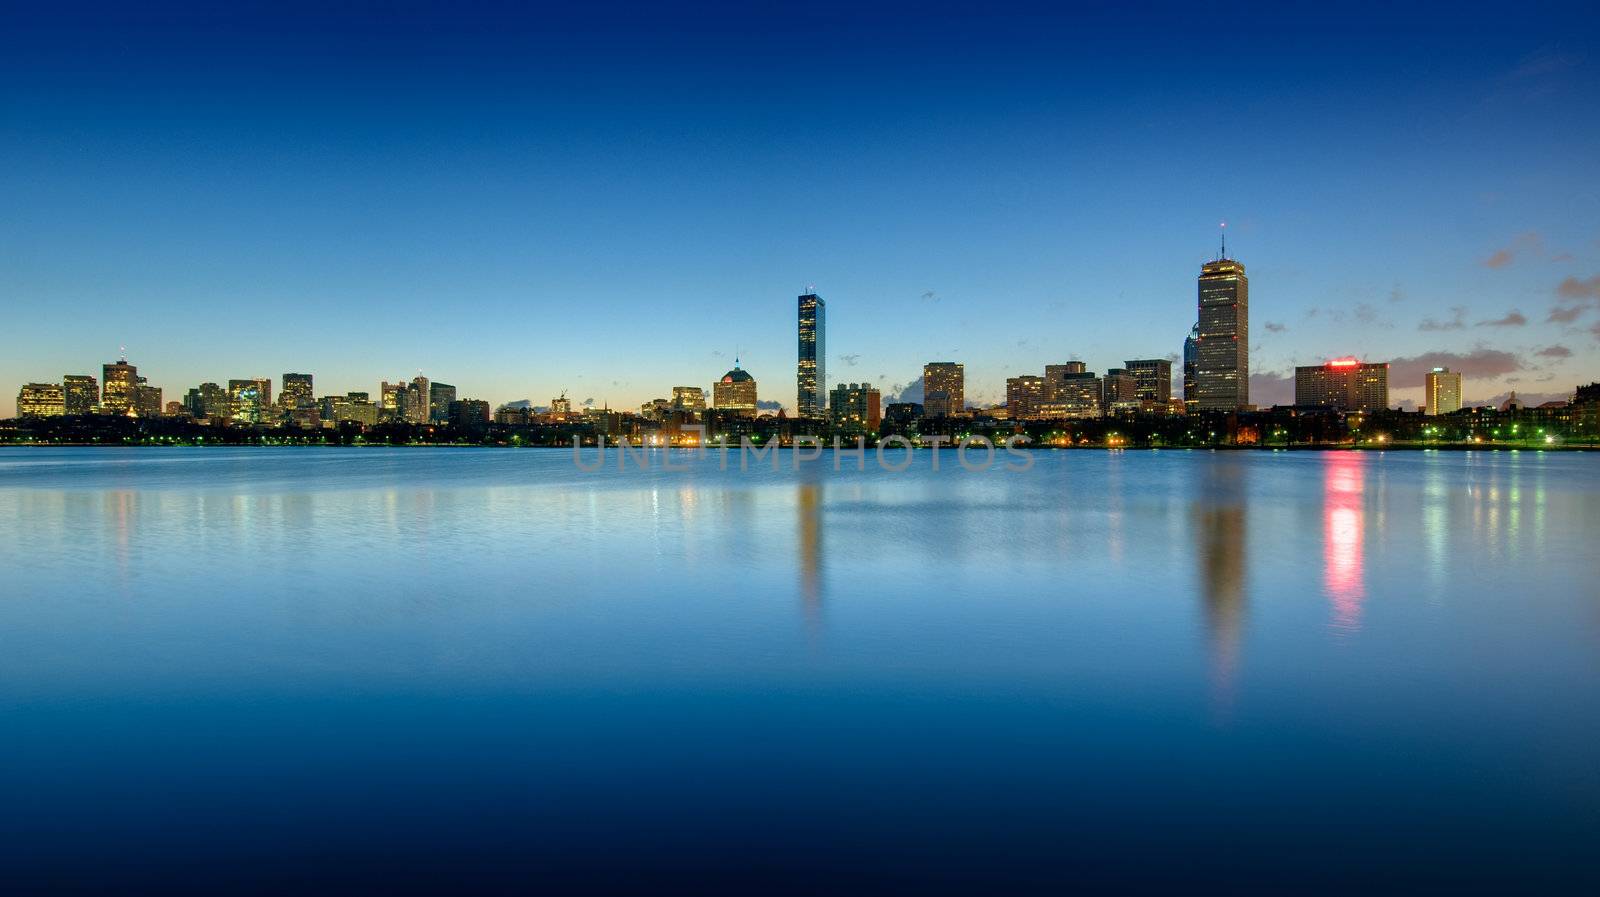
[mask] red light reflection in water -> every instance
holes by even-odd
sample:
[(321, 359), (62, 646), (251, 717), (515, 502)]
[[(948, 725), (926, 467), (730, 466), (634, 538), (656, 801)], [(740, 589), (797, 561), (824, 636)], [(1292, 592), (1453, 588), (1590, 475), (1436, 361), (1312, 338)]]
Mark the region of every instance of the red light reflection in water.
[(1351, 632), (1359, 629), (1364, 592), (1363, 571), (1363, 545), (1364, 523), (1363, 499), (1365, 458), (1353, 452), (1333, 452), (1324, 456), (1324, 588), (1333, 604), (1334, 627)]

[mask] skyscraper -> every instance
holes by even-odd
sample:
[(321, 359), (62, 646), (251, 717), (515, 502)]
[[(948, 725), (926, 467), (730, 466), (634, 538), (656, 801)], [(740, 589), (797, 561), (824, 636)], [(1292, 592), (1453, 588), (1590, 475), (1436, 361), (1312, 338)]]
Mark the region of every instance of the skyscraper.
[(286, 409), (301, 409), (313, 407), (316, 403), (313, 387), (313, 378), (311, 374), (285, 373), (282, 377), (282, 386), (279, 399), (280, 404)]
[(412, 379), (405, 392), (405, 408), (404, 419), (408, 422), (418, 424), (425, 424), (429, 421), (430, 409), (430, 384), (428, 379), (420, 374)]
[(101, 405), (105, 413), (125, 415), (134, 409), (137, 398), (138, 375), (136, 366), (127, 363), (126, 358), (122, 358), (118, 362), (103, 365)]
[(1451, 372), (1448, 368), (1436, 367), (1425, 375), (1425, 413), (1429, 416), (1447, 414), (1460, 410), (1462, 393), (1461, 384), (1461, 373)]
[(92, 375), (65, 375), (63, 379), (64, 405), (64, 413), (70, 415), (84, 415), (92, 412), (99, 399), (98, 390), (98, 383)]
[(263, 412), (268, 402), (263, 394), (259, 377), (249, 379), (230, 379), (228, 383), (229, 413), (232, 424), (250, 426), (259, 425), (263, 420)]
[(1200, 410), (1235, 410), (1248, 405), (1248, 280), (1242, 263), (1228, 258), (1224, 241), (1220, 258), (1204, 264), (1198, 282), (1198, 355), (1196, 377), (1197, 404)]
[(930, 417), (958, 415), (964, 411), (964, 364), (951, 362), (930, 362), (923, 366), (924, 407), (925, 414)]
[(1199, 325), (1197, 321), (1192, 327), (1184, 343), (1183, 358), (1183, 398), (1186, 412), (1192, 414), (1198, 409), (1197, 370), (1198, 364)]
[(438, 423), (446, 422), (451, 420), (451, 404), (457, 400), (457, 391), (456, 386), (439, 382), (433, 382), (428, 385), (429, 405), (429, 420)]
[(798, 321), (797, 414), (802, 417), (818, 417), (826, 410), (827, 396), (827, 382), (825, 372), (825, 302), (816, 294), (809, 292), (798, 297)]

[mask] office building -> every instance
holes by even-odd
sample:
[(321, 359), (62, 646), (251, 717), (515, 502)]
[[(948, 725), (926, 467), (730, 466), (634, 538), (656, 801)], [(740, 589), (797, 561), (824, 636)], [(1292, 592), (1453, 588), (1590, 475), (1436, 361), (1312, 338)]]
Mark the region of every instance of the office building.
[(1244, 265), (1227, 257), (1225, 243), (1220, 258), (1204, 264), (1198, 282), (1198, 324), (1196, 384), (1198, 410), (1233, 411), (1249, 406), (1248, 381), (1248, 281)]
[(322, 401), (321, 417), (325, 426), (352, 423), (368, 426), (376, 425), (379, 420), (379, 407), (370, 401), (370, 395), (365, 392), (350, 392), (343, 396), (326, 396)]
[(451, 404), (457, 400), (457, 391), (455, 386), (438, 382), (433, 382), (428, 385), (429, 420), (438, 423), (448, 422), (452, 419)]
[(231, 417), (232, 412), (229, 392), (218, 384), (213, 382), (206, 382), (189, 391), (185, 399), (189, 412), (194, 418), (207, 420), (214, 423), (220, 423)]
[(404, 418), (407, 422), (415, 424), (425, 424), (429, 422), (431, 411), (430, 407), (431, 393), (429, 379), (418, 374), (406, 387), (404, 401)]
[(923, 374), (924, 399), (923, 403), (925, 415), (929, 417), (957, 416), (965, 411), (964, 387), (964, 364), (950, 362), (931, 362), (924, 365)]
[(1086, 418), (1102, 416), (1102, 384), (1098, 376), (1084, 369), (1084, 364), (1080, 362), (1070, 362), (1064, 365), (1049, 365), (1046, 369), (1044, 402), (1040, 408), (1039, 417), (1043, 419)]
[(1139, 411), (1142, 406), (1136, 377), (1125, 368), (1113, 368), (1108, 370), (1102, 385), (1102, 403), (1106, 413)]
[(403, 418), (407, 384), (402, 381), (393, 383), (383, 380), (380, 384), (380, 396), (379, 407), (385, 412), (384, 417), (399, 420)]
[(164, 408), (161, 388), (149, 385), (142, 377), (136, 385), (134, 410), (139, 417), (158, 417), (162, 416)]
[(1152, 403), (1164, 412), (1172, 397), (1172, 361), (1164, 359), (1125, 360), (1125, 369), (1135, 378), (1137, 399)]
[(1045, 378), (1038, 375), (1020, 375), (1006, 380), (1006, 406), (1010, 418), (1014, 420), (1030, 420), (1038, 418), (1046, 399)]
[(28, 418), (60, 416), (66, 414), (65, 396), (62, 384), (46, 383), (28, 383), (20, 388), (16, 401), (18, 417)]
[(1193, 414), (1198, 410), (1198, 388), (1197, 381), (1199, 330), (1199, 323), (1192, 326), (1189, 336), (1185, 339), (1182, 358), (1183, 390), (1183, 402), (1186, 413)]
[(260, 425), (265, 418), (264, 412), (268, 403), (265, 398), (261, 379), (256, 378), (248, 379), (229, 379), (227, 388), (229, 403), (229, 419), (234, 425), (251, 426)]
[(1331, 360), (1324, 365), (1297, 367), (1295, 371), (1295, 405), (1300, 406), (1332, 408), (1347, 411), (1373, 411), (1388, 408), (1387, 364), (1367, 364), (1353, 358)]
[(713, 400), (717, 410), (730, 411), (743, 416), (756, 416), (758, 408), (757, 383), (751, 375), (739, 367), (737, 359), (735, 367), (724, 375), (713, 387)]
[(136, 413), (138, 375), (136, 366), (129, 365), (124, 357), (119, 362), (102, 365), (102, 391), (100, 403), (103, 411), (108, 414), (126, 415)]
[(1460, 410), (1462, 403), (1462, 378), (1460, 372), (1452, 372), (1448, 368), (1436, 367), (1425, 375), (1425, 413), (1430, 416), (1447, 414)]
[(673, 386), (672, 406), (675, 410), (699, 413), (706, 410), (706, 403), (704, 391), (701, 387), (695, 386)]
[(827, 400), (825, 329), (825, 302), (815, 294), (809, 292), (798, 297), (798, 323), (797, 414), (802, 417), (819, 417), (825, 412)]
[(866, 383), (837, 384), (830, 392), (829, 410), (836, 427), (846, 435), (865, 435), (878, 432), (881, 422), (881, 395), (878, 389)]
[(491, 419), (491, 411), (489, 403), (483, 400), (464, 399), (451, 401), (448, 411), (448, 419), (455, 426), (468, 429), (480, 429), (487, 426)]
[(70, 415), (84, 415), (92, 413), (99, 400), (99, 383), (92, 375), (65, 375), (63, 379), (64, 413)]
[(284, 409), (301, 409), (314, 407), (316, 403), (313, 387), (313, 378), (312, 374), (284, 373), (281, 379), (282, 388), (280, 392), (279, 403)]

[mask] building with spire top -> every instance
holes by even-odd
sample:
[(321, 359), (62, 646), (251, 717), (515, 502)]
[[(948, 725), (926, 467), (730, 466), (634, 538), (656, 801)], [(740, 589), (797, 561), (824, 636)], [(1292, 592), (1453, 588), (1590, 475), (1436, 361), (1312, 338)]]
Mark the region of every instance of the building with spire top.
[(1198, 333), (1196, 337), (1195, 402), (1198, 411), (1231, 411), (1249, 406), (1248, 323), (1249, 294), (1245, 265), (1227, 257), (1224, 231), (1219, 258), (1203, 264), (1198, 281)]

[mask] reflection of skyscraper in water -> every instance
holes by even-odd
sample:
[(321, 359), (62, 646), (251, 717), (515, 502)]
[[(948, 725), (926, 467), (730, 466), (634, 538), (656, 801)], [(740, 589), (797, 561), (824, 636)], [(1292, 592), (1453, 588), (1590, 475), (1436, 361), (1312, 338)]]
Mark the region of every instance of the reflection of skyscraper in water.
[(1247, 567), (1247, 506), (1244, 485), (1245, 460), (1219, 459), (1208, 464), (1194, 506), (1192, 525), (1196, 539), (1203, 612), (1210, 656), (1213, 697), (1222, 705), (1231, 706), (1240, 658), (1243, 627), (1246, 609), (1245, 578)]
[(1331, 452), (1323, 455), (1324, 473), (1323, 515), (1324, 521), (1324, 588), (1333, 606), (1333, 624), (1338, 630), (1353, 631), (1359, 629), (1362, 603), (1364, 598), (1363, 561), (1365, 520), (1363, 503), (1365, 458), (1357, 452)]
[(796, 505), (798, 514), (796, 543), (798, 555), (799, 583), (803, 609), (808, 625), (814, 626), (820, 623), (822, 596), (822, 521), (823, 489), (819, 483), (800, 483), (798, 487)]

